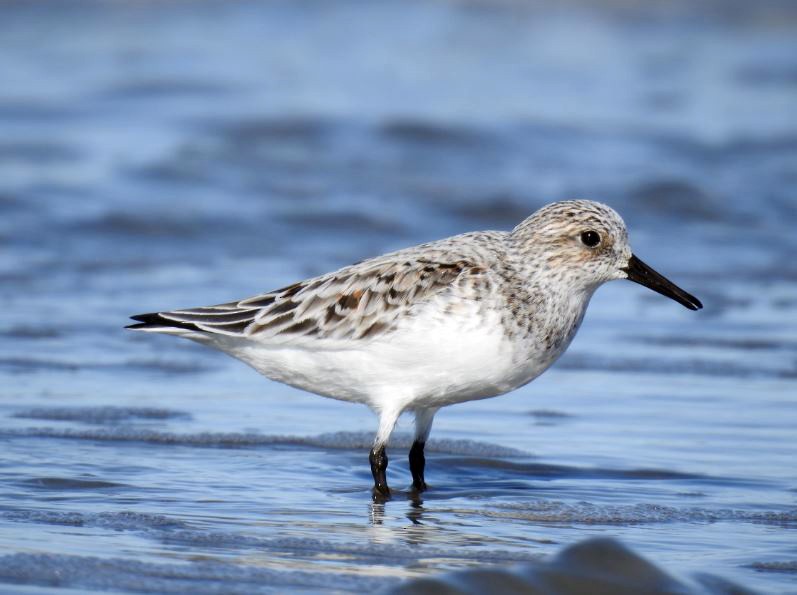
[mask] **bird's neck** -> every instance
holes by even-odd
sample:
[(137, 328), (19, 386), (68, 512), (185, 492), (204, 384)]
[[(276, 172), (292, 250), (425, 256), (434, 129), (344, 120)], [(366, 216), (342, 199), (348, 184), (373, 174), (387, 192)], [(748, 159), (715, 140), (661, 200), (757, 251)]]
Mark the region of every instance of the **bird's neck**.
[(595, 287), (585, 286), (576, 279), (567, 277), (566, 273), (548, 270), (531, 262), (514, 262), (510, 260), (503, 293), (506, 304), (507, 318), (504, 323), (509, 334), (520, 335), (529, 343), (529, 348), (538, 351), (549, 351), (554, 359), (566, 349), (579, 327)]

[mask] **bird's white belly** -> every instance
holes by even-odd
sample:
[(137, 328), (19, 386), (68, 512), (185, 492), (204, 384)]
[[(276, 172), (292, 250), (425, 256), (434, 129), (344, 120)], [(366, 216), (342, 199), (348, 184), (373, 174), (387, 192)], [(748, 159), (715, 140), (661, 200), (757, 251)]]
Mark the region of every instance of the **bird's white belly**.
[(312, 392), (337, 399), (364, 403), (377, 410), (392, 407), (407, 409), (442, 406), (502, 394), (528, 382), (546, 369), (551, 362), (542, 354), (518, 353), (518, 346), (507, 339), (497, 311), (479, 308), (474, 304), (468, 304), (443, 316), (438, 308), (430, 308), (408, 319), (395, 331), (369, 341), (338, 341), (308, 349), (298, 345), (270, 346), (250, 343), (224, 349), (272, 379)]

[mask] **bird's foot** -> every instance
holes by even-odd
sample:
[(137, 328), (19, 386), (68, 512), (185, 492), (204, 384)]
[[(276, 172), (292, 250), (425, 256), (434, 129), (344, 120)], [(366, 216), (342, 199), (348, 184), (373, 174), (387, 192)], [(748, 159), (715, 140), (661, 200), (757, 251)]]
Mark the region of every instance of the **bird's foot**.
[(372, 489), (372, 498), (375, 503), (382, 503), (387, 501), (391, 499), (391, 491), (387, 485), (376, 485), (376, 483)]
[(380, 499), (389, 499), (390, 495), (390, 490), (387, 484), (386, 475), (386, 471), (388, 464), (388, 458), (384, 446), (380, 446), (372, 449), (369, 456), (370, 465), (374, 481), (374, 485), (373, 492), (376, 499), (377, 493)]
[(416, 440), (411, 447), (409, 454), (409, 464), (413, 479), (413, 487), (417, 492), (424, 492), (427, 488), (424, 478), (425, 463), (424, 450), (425, 443), (420, 441)]

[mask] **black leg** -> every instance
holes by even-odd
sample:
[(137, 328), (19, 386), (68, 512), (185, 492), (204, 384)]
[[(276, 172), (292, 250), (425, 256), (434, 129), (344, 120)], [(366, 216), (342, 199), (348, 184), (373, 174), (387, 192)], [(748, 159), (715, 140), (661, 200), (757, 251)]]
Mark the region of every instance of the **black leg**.
[(386, 471), (388, 464), (388, 458), (384, 445), (373, 448), (370, 453), (369, 458), (371, 469), (375, 484), (374, 489), (380, 494), (386, 496), (390, 496), (390, 491), (387, 484), (386, 475)]
[(424, 450), (425, 442), (418, 441), (416, 440), (412, 445), (409, 454), (409, 464), (413, 479), (413, 485), (416, 490), (423, 491), (427, 488), (424, 478), (425, 461)]

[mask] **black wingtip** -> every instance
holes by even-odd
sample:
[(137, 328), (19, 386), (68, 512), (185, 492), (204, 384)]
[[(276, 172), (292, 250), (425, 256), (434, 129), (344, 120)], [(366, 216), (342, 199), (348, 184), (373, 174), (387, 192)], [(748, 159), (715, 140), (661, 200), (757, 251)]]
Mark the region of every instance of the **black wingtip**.
[[(146, 313), (130, 316), (131, 319), (142, 323), (149, 324), (157, 324), (162, 325), (168, 321), (158, 313)], [(137, 325), (131, 325), (134, 326), (139, 326)]]
[(126, 326), (125, 329), (138, 330), (156, 327), (169, 327), (178, 328), (195, 331), (203, 331), (199, 327), (191, 323), (172, 320), (163, 316), (159, 313), (146, 313), (130, 316), (132, 320), (138, 321), (138, 323)]

